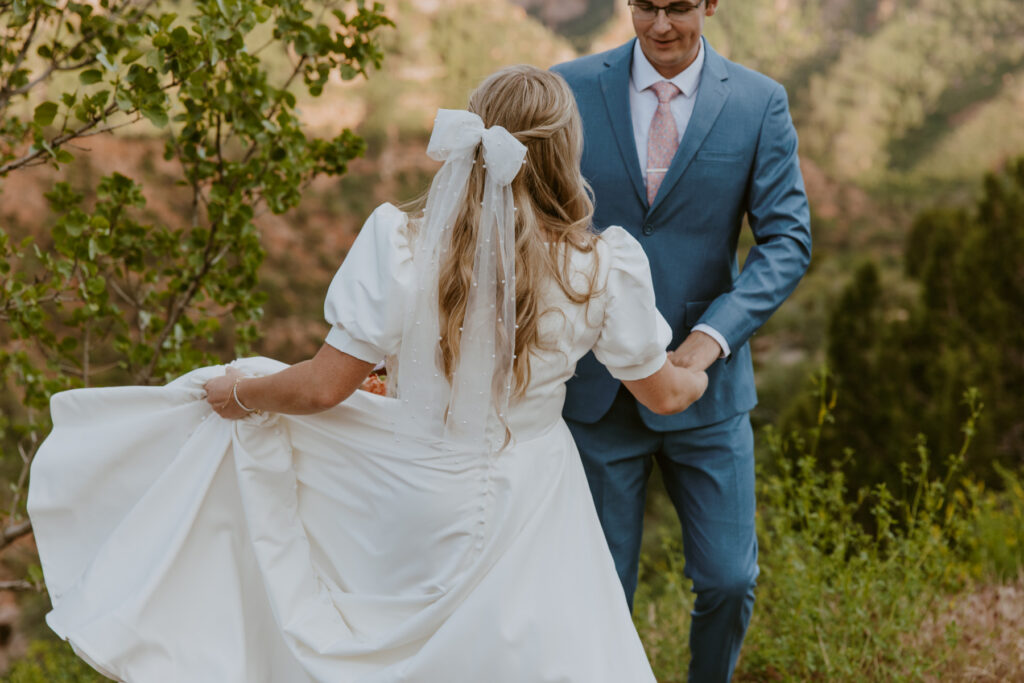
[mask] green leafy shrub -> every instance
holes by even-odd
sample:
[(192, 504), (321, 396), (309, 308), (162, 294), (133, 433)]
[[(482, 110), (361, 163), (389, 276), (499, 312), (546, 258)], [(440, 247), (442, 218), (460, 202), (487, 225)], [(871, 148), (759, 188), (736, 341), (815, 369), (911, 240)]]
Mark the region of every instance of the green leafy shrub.
[(61, 641), (41, 640), (32, 643), (25, 657), (15, 662), (4, 679), (8, 683), (100, 683), (109, 680), (97, 673), (82, 660), (78, 658), (68, 644)]
[(82, 138), (131, 126), (161, 136), (164, 160), (175, 162), (179, 213), (156, 219), (147, 210), (143, 185), (117, 172), (73, 185), (58, 181), (46, 195), (51, 216), (39, 216), (40, 229), (26, 237), (0, 225), (0, 475), (8, 476), (11, 463), (21, 472), (10, 477), (12, 500), (2, 500), (0, 550), (31, 530), (23, 512), (24, 492), (33, 454), (49, 429), (48, 402), (52, 393), (72, 387), (159, 383), (198, 366), (224, 360), (215, 352), (233, 345), (236, 355), (246, 352), (257, 338), (266, 295), (257, 288), (264, 250), (255, 219), (260, 212), (283, 213), (297, 205), (306, 186), (317, 176), (341, 175), (364, 148), (363, 140), (346, 128), (329, 139), (310, 136), (300, 118), (298, 93), (307, 99), (319, 96), (334, 74), (349, 81), (381, 63), (376, 31), (391, 24), (380, 3), (302, 2), (298, 0), (197, 0), (185, 4), (147, 0), (103, 0), (97, 4), (60, 0), (0, 1), (0, 181), (34, 166), (51, 165), (59, 170), (74, 163)]
[[(981, 408), (976, 392), (965, 395), (968, 411), (961, 448), (939, 468), (923, 439), (918, 442), (912, 465), (901, 467), (903, 491), (895, 493), (883, 484), (850, 492), (840, 461), (823, 468), (818, 464), (821, 431), (830, 421), (836, 397), (824, 372), (819, 376), (819, 413), (815, 427), (786, 435), (770, 427), (764, 432), (775, 471), (758, 473), (760, 568), (757, 602), (737, 673), (739, 680), (844, 681), (916, 680), (943, 667), (947, 648), (922, 647), (913, 637), (922, 624), (943, 607), (942, 597), (963, 587), (972, 577), (972, 568), (965, 555), (977, 513), (959, 477)], [(662, 558), (646, 561), (635, 617), (657, 675), (662, 682), (682, 681), (689, 656), (686, 644), (691, 604), (679, 543), (667, 538)], [(865, 509), (872, 522), (870, 530), (859, 519)], [(947, 637), (955, 643), (957, 632), (951, 627)]]
[(991, 574), (1002, 581), (1012, 580), (1020, 576), (1024, 563), (1024, 486), (1021, 475), (997, 465), (997, 471), (1003, 481), (1003, 491), (988, 490), (983, 484), (968, 482), (966, 493), (972, 512), (970, 531), (965, 540), (968, 558), (975, 567), (975, 573)]
[[(1024, 320), (1024, 159), (1017, 159), (999, 173), (986, 175), (983, 192), (973, 209), (934, 209), (918, 215), (905, 247), (904, 269), (917, 290), (910, 300), (897, 300), (873, 261), (861, 266), (830, 314), (826, 357), (841, 398), (833, 413), (834, 420), (821, 429), (823, 451), (835, 453), (851, 447), (856, 455), (846, 460), (843, 468), (851, 489), (886, 483), (893, 491), (902, 485), (900, 465), (922, 432), (936, 452), (956, 451), (964, 418), (961, 397), (968, 387), (977, 387), (987, 404), (984, 417), (976, 426), (974, 446), (965, 463), (966, 472), (990, 486), (1004, 483), (995, 466), (1016, 471), (1024, 464), (1024, 328), (1019, 321)], [(808, 394), (789, 408), (792, 422), (806, 426), (816, 422), (815, 399)]]

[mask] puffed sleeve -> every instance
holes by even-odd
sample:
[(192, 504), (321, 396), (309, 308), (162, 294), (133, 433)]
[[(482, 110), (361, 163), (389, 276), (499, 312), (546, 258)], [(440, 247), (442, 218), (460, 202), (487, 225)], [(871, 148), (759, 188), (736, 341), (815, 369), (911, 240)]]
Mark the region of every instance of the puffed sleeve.
[(601, 234), (601, 240), (607, 245), (608, 273), (602, 297), (605, 302), (603, 327), (593, 349), (596, 358), (619, 380), (639, 380), (650, 376), (662, 368), (666, 360), (667, 347), (671, 340), (671, 328), (655, 306), (655, 297), (648, 259), (639, 242), (621, 227), (611, 226)]
[(376, 363), (397, 352), (402, 332), (404, 311), (415, 279), (410, 246), (405, 229), (407, 219), (405, 214), (392, 204), (383, 204), (375, 210), (367, 220), (330, 285), (325, 302), (325, 318), (332, 327), (326, 338), (326, 343), (341, 351), (367, 362)]

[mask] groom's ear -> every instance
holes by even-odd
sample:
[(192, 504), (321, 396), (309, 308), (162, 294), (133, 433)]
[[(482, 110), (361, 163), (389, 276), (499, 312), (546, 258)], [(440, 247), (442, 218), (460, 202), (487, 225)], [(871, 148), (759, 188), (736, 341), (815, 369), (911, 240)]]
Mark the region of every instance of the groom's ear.
[(716, 12), (718, 7), (719, 0), (705, 0), (705, 15), (709, 17), (713, 16)]

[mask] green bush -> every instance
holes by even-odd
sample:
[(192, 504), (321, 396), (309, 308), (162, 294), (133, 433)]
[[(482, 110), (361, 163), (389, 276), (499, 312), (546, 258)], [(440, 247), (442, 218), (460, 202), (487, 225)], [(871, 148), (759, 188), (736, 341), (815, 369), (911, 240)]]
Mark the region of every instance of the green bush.
[(1012, 580), (1020, 576), (1024, 563), (1024, 486), (1021, 475), (996, 465), (997, 471), (1003, 481), (1003, 491), (988, 491), (982, 483), (967, 483), (966, 495), (972, 512), (970, 530), (965, 542), (968, 559), (972, 562), (975, 573), (991, 575), (1002, 581)]
[[(1002, 172), (985, 177), (983, 192), (972, 209), (934, 209), (918, 215), (905, 247), (904, 268), (917, 293), (908, 301), (893, 295), (893, 286), (872, 262), (861, 267), (840, 297), (830, 316), (826, 357), (840, 396), (833, 421), (822, 429), (822, 453), (841, 453), (843, 448), (852, 448), (856, 455), (843, 468), (852, 490), (885, 482), (894, 491), (901, 485), (900, 465), (922, 432), (936, 452), (955, 451), (961, 438), (958, 428), (964, 418), (961, 397), (968, 387), (977, 387), (987, 404), (984, 418), (978, 423), (973, 448), (965, 465), (967, 473), (990, 486), (1003, 484), (995, 466), (1015, 470), (1024, 465), (1024, 410), (1021, 397), (1024, 384), (1024, 297), (1024, 158), (1009, 163)], [(813, 396), (802, 396), (788, 409), (796, 425), (813, 425), (816, 418)]]
[(109, 680), (97, 673), (82, 660), (77, 657), (67, 643), (60, 641), (41, 640), (32, 643), (26, 657), (15, 662), (3, 680), (9, 683), (97, 683)]
[[(985, 510), (972, 505), (971, 489), (962, 487), (959, 476), (980, 410), (976, 393), (965, 396), (969, 410), (961, 448), (939, 470), (923, 439), (918, 442), (915, 465), (901, 468), (905, 492), (897, 496), (884, 484), (849, 492), (841, 461), (824, 468), (818, 465), (819, 435), (830, 419), (834, 398), (824, 373), (820, 377), (818, 422), (814, 428), (785, 435), (769, 427), (764, 434), (776, 471), (758, 473), (760, 568), (757, 604), (737, 672), (739, 680), (846, 681), (918, 680), (924, 675), (941, 671), (951, 649), (917, 642), (913, 635), (945, 606), (943, 597), (962, 588), (976, 572), (965, 555), (982, 551), (968, 543)], [(686, 645), (692, 599), (682, 572), (682, 550), (674, 539), (665, 539), (663, 557), (645, 560), (635, 618), (658, 678), (665, 683), (682, 680), (690, 653)], [(871, 518), (870, 532), (859, 520), (864, 510)], [(947, 640), (956, 642), (956, 627), (949, 628)]]

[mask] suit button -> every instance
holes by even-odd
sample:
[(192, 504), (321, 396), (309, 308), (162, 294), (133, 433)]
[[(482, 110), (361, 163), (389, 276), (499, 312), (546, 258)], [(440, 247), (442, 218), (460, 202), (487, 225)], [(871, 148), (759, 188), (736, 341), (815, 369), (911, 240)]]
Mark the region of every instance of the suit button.
[(643, 226), (642, 231), (643, 235), (651, 235), (654, 231), (654, 226), (650, 223), (648, 223)]

